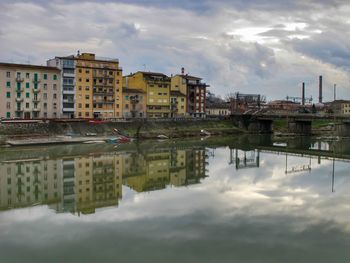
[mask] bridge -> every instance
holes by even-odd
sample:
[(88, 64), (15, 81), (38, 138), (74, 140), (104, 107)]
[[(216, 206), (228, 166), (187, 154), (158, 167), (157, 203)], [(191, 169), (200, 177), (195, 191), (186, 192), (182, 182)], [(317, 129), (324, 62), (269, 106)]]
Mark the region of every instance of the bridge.
[(339, 115), (331, 115), (329, 114), (325, 115), (306, 113), (287, 113), (283, 114), (271, 113), (263, 113), (259, 111), (255, 113), (235, 113), (231, 114), (231, 118), (237, 123), (239, 127), (253, 133), (258, 133), (267, 134), (273, 132), (273, 125), (274, 121), (283, 119), (287, 120), (287, 128), (289, 133), (301, 135), (311, 135), (312, 131), (312, 122), (318, 120), (329, 120), (334, 122), (335, 128), (335, 135), (346, 137), (350, 137), (350, 117)]

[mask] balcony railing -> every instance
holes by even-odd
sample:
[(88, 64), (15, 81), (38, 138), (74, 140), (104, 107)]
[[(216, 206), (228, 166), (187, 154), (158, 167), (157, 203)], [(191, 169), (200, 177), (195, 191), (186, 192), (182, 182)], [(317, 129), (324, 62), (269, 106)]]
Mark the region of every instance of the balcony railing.
[(40, 88), (34, 89), (36, 88), (33, 88), (33, 92), (36, 93), (42, 92), (41, 91), (41, 89)]
[(34, 102), (40, 102), (41, 98), (39, 97), (35, 97), (31, 100)]
[(24, 80), (25, 79), (18, 76), (16, 78), (16, 82), (23, 82)]
[(33, 82), (34, 83), (40, 83), (41, 81), (41, 79), (35, 79), (34, 77)]

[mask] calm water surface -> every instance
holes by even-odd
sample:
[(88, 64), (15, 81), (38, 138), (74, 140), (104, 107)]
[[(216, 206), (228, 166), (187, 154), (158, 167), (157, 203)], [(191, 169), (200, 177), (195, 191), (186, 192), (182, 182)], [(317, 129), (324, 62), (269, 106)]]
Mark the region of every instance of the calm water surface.
[(149, 142), (121, 146), (116, 148), (110, 145), (82, 145), (51, 147), (0, 149), (0, 262), (350, 262), (350, 141), (327, 142), (309, 138), (291, 139), (287, 141), (274, 141), (270, 138), (251, 136), (234, 138), (208, 139), (203, 141)]

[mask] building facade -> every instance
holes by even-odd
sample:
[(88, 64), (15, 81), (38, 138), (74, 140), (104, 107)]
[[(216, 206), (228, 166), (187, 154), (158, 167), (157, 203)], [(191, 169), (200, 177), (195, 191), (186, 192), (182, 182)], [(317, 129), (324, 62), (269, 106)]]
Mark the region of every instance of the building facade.
[(7, 118), (31, 119), (39, 118), (59, 118), (61, 111), (61, 73), (58, 68), (52, 67), (29, 65), (22, 64), (0, 63), (0, 94), (2, 101), (0, 104), (0, 118)]
[(168, 118), (170, 115), (170, 91), (171, 79), (164, 74), (160, 73), (150, 72), (142, 72), (140, 71), (133, 74), (128, 75), (123, 78), (123, 83), (125, 87), (133, 89), (139, 89), (146, 92), (146, 113), (147, 117), (152, 118)]
[(206, 105), (206, 89), (208, 85), (202, 82), (202, 79), (197, 77), (183, 74), (179, 75), (176, 75), (171, 78), (171, 90), (180, 92), (186, 95), (186, 113), (193, 117), (197, 117), (202, 118), (206, 115), (205, 111)]
[(63, 116), (67, 118), (122, 118), (122, 69), (120, 68), (118, 59), (98, 58), (93, 53), (78, 53), (76, 56), (58, 57), (48, 61), (48, 65), (62, 68), (62, 102)]
[(223, 103), (219, 103), (207, 104), (206, 109), (206, 115), (209, 116), (228, 116), (231, 114), (230, 103), (224, 102)]
[(170, 101), (171, 113), (171, 117), (185, 117), (186, 115), (186, 95), (176, 90), (171, 90), (170, 93)]
[(145, 118), (146, 116), (146, 92), (143, 91), (138, 89), (131, 89), (123, 87), (123, 117), (126, 118)]
[(334, 114), (346, 116), (350, 116), (350, 101), (348, 100), (334, 100), (336, 101), (328, 102), (327, 101), (324, 105), (329, 109), (327, 110), (333, 112)]
[(60, 96), (61, 102), (61, 118), (74, 118), (75, 112), (75, 90), (76, 92), (75, 85), (75, 59), (73, 55), (68, 57), (57, 57), (48, 61), (46, 65), (59, 68), (61, 71), (61, 92)]

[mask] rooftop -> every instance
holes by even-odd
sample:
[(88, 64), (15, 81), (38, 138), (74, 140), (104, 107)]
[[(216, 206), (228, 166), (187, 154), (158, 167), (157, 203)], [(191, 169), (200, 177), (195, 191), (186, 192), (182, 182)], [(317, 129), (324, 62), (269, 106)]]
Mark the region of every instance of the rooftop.
[(10, 63), (6, 63), (0, 62), (0, 67), (11, 68), (20, 68), (33, 69), (37, 69), (55, 71), (59, 71), (61, 70), (55, 67), (47, 66), (38, 65), (22, 64)]
[(186, 79), (193, 80), (202, 80), (202, 78), (197, 77), (186, 74), (186, 75), (179, 74), (175, 75), (178, 76), (182, 77)]
[(182, 93), (181, 92), (176, 90), (172, 90), (171, 92), (170, 90), (170, 95), (172, 96), (176, 96), (181, 97), (179, 96), (186, 97), (186, 95)]
[(228, 109), (230, 108), (230, 104), (226, 102), (222, 102), (224, 103), (208, 103), (206, 106), (206, 108), (215, 109)]

